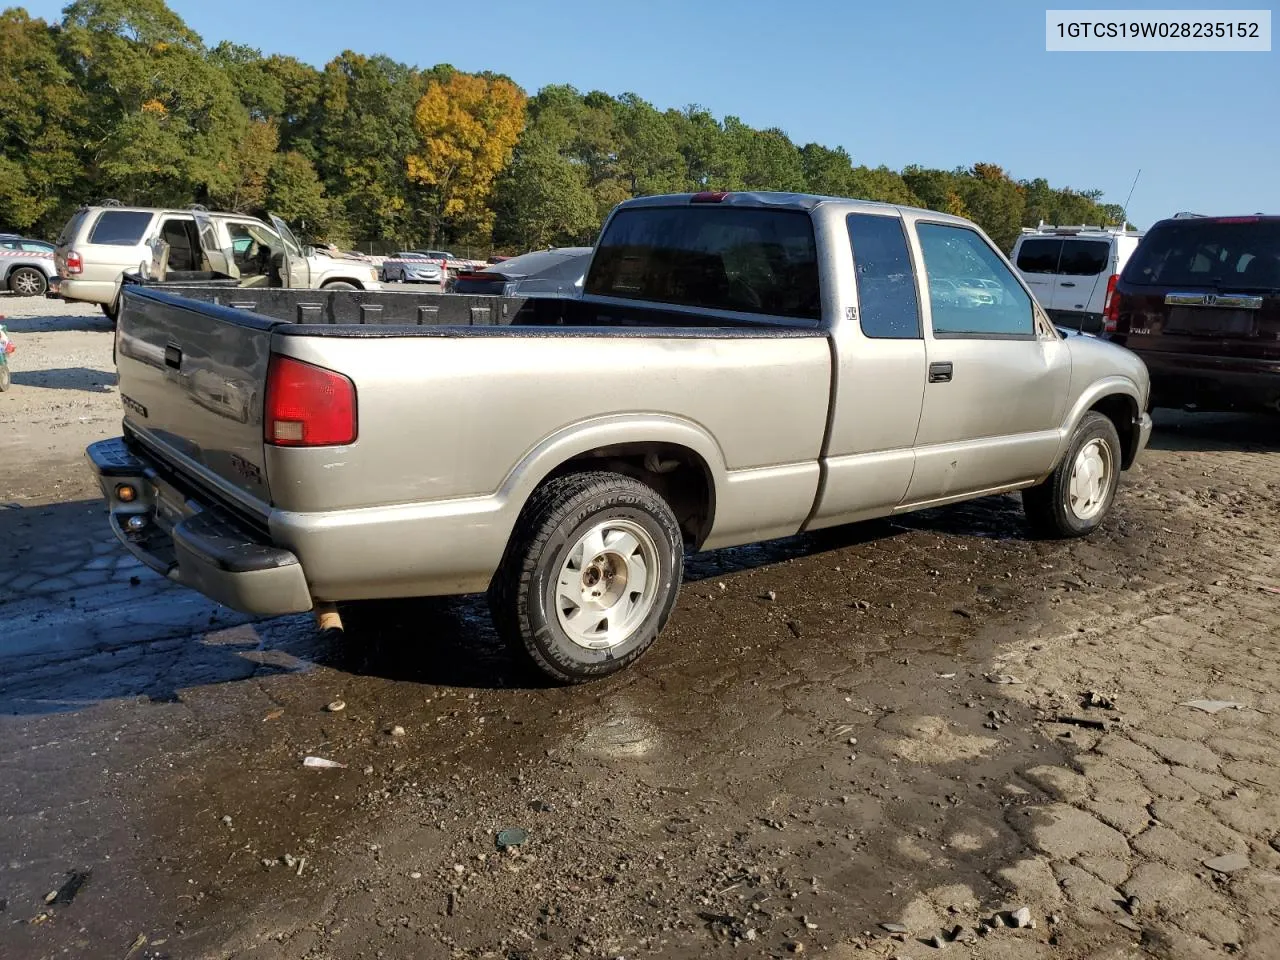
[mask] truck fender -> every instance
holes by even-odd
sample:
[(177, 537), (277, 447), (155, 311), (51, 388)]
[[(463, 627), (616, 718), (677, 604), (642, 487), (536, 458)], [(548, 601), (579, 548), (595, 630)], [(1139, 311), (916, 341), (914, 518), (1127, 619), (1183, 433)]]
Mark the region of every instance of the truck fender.
[[(1130, 399), (1138, 415), (1142, 414), (1141, 403), (1141, 393), (1137, 384), (1127, 377), (1115, 375), (1102, 378), (1096, 381), (1084, 390), (1069, 411), (1062, 425), (1059, 447), (1055, 456), (1052, 470), (1056, 468), (1067, 447), (1074, 432), (1083, 416), (1106, 396), (1123, 396)], [(1120, 431), (1122, 439), (1125, 431)]]
[(714, 503), (717, 490), (722, 490), (728, 471), (722, 451), (715, 439), (700, 425), (692, 421), (666, 414), (636, 413), (593, 418), (567, 425), (534, 445), (509, 471), (499, 490), (499, 497), (518, 511), (541, 483), (565, 463), (598, 449), (629, 444), (655, 443), (687, 448), (701, 458), (709, 473), (710, 492)]

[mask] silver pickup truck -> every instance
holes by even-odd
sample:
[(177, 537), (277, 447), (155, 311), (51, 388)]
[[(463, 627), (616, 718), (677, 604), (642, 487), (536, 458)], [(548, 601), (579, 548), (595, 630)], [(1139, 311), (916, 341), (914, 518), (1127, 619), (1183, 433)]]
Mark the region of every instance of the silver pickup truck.
[(708, 193), (638, 198), (617, 206), (603, 227), (580, 297), (535, 299), (441, 317), (441, 295), (298, 292), (324, 303), (241, 300), (126, 286), (116, 344), (125, 436), (89, 447), (117, 536), (148, 566), (231, 607), (264, 615), (324, 609), (348, 601), (488, 591), (495, 621), (517, 649), (557, 682), (580, 682), (622, 670), (651, 646), (677, 601), (686, 550), (709, 550), (1020, 489), (1031, 529), (1051, 537), (1088, 535), (1113, 504), (1120, 472), (1132, 464), (1149, 439), (1148, 373), (1137, 356), (1101, 340), (1058, 333), (1006, 259), (972, 222), (934, 212), (851, 200), (784, 194)]

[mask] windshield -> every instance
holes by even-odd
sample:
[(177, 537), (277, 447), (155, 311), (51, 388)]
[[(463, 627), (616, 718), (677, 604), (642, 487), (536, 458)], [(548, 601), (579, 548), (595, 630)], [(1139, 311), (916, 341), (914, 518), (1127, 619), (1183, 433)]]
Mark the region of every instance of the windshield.
[(1159, 223), (1149, 231), (1126, 266), (1123, 276), (1126, 283), (1142, 285), (1280, 288), (1280, 221), (1196, 219)]

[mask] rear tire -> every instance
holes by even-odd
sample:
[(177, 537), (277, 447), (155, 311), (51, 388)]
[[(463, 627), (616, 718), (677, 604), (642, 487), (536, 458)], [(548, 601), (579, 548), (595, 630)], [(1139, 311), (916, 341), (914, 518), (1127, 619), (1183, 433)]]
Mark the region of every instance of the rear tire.
[(634, 662), (652, 645), (675, 606), (683, 573), (683, 537), (671, 507), (656, 491), (635, 479), (616, 473), (590, 472), (557, 477), (536, 490), (522, 511), (488, 595), (495, 624), (508, 643), (545, 675), (562, 684), (580, 683), (617, 673)]
[(1121, 451), (1118, 434), (1112, 421), (1103, 414), (1090, 411), (1082, 418), (1061, 461), (1050, 476), (1037, 486), (1025, 489), (1022, 494), (1024, 510), (1033, 533), (1040, 537), (1054, 539), (1081, 537), (1092, 533), (1106, 518), (1114, 501), (1120, 473)]
[(30, 267), (17, 267), (10, 275), (8, 281), (8, 288), (15, 296), (24, 297), (43, 296), (48, 289), (48, 281), (46, 275), (40, 270)]

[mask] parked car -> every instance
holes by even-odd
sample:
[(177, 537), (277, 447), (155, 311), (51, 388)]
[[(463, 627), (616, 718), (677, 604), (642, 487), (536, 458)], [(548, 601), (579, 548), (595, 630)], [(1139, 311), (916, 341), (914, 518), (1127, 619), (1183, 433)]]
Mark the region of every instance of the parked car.
[(592, 247), (566, 247), (526, 253), (474, 271), (460, 272), (452, 284), (452, 293), (491, 294), (507, 296), (542, 295), (573, 296), (581, 292), (587, 266), (592, 254)]
[[(421, 304), (413, 321), (385, 323), (359, 299), (361, 323), (297, 322), (296, 305), (262, 291), (242, 310), (127, 286), (117, 340), (125, 436), (89, 447), (116, 534), (146, 565), (231, 607), (262, 614), (323, 610), (336, 602), (489, 591), (495, 622), (517, 650), (557, 682), (579, 682), (614, 673), (636, 660), (654, 641), (677, 600), (686, 548), (705, 551), (1020, 489), (1033, 530), (1061, 538), (1087, 535), (1108, 516), (1120, 478), (1148, 441), (1147, 372), (1135, 354), (1093, 337), (1061, 337), (1008, 261), (977, 226), (956, 216), (877, 203), (789, 194), (710, 193), (636, 198), (617, 206), (605, 224), (579, 297), (530, 297), (504, 322), (474, 299), (445, 294), (396, 295)], [(933, 281), (977, 278), (994, 284), (1001, 296), (962, 302), (932, 297)], [(443, 302), (464, 306), (471, 325), (435, 325)]]
[(1257, 410), (1280, 412), (1280, 216), (1219, 216), (1183, 215), (1158, 222), (1150, 228), (1115, 284), (1106, 307), (1106, 337), (1141, 356), (1151, 371), (1153, 404), (1202, 410)]
[(424, 252), (404, 251), (395, 254), (381, 264), (382, 280), (389, 282), (420, 282), (441, 283), (445, 272), (445, 262), (442, 258), (430, 259)]
[(1143, 233), (1127, 229), (1127, 224), (1119, 227), (1056, 226), (1041, 224), (1035, 228), (1024, 228), (1015, 243), (1011, 257), (1038, 300), (1056, 325), (1089, 333), (1101, 333), (1103, 325), (1103, 310), (1113, 278), (1121, 272), (1139, 243)]
[(0, 278), (3, 282), (3, 286), (16, 296), (43, 296), (56, 281), (57, 275), (53, 252), (53, 245), (46, 242), (13, 234), (0, 234)]
[(70, 219), (57, 238), (55, 260), (62, 298), (100, 304), (108, 317), (116, 314), (122, 275), (128, 271), (155, 274), (157, 251), (163, 246), (166, 252), (163, 270), (181, 273), (213, 272), (240, 278), (242, 282), (313, 288), (372, 289), (378, 286), (377, 270), (368, 264), (315, 256), (311, 248), (303, 246), (280, 219), (272, 216), (273, 227), (254, 217), (193, 208), (185, 210), (106, 205), (81, 207)]

